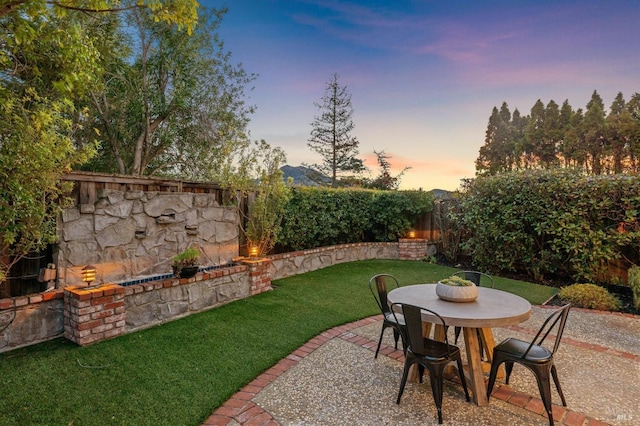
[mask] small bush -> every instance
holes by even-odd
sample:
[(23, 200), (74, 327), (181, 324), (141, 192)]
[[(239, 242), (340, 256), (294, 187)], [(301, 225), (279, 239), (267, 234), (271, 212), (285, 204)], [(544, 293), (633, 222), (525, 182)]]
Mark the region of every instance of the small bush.
[(621, 306), (621, 302), (603, 287), (593, 284), (574, 284), (561, 289), (558, 294), (558, 298), (563, 301), (572, 303), (575, 307), (611, 311), (618, 311)]
[(628, 271), (628, 283), (632, 290), (634, 306), (638, 309), (640, 309), (640, 267), (636, 266), (632, 266)]

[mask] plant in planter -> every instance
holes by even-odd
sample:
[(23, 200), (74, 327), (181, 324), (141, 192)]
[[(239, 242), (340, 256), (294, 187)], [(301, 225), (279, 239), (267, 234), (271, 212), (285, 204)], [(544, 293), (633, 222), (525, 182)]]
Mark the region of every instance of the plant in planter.
[(174, 275), (184, 278), (188, 278), (194, 276), (200, 270), (198, 265), (200, 254), (197, 248), (190, 246), (181, 253), (172, 258), (173, 262), (172, 267)]
[(439, 281), (436, 286), (436, 293), (440, 299), (453, 302), (470, 302), (475, 300), (479, 294), (476, 286), (472, 281), (464, 279), (459, 276), (453, 275)]

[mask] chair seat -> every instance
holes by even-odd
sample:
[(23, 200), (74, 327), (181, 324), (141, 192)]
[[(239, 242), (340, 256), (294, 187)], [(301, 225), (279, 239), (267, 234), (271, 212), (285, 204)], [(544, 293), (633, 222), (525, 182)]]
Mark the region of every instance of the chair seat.
[[(386, 312), (384, 315), (385, 319), (385, 321), (395, 324), (405, 325), (404, 317), (400, 314), (396, 313), (394, 318), (394, 314), (390, 312)], [(396, 320), (397, 317), (397, 322)]]
[[(506, 353), (518, 357), (522, 358), (524, 353), (530, 347), (530, 342), (526, 342), (515, 338), (508, 338), (494, 348), (494, 353), (497, 351)], [(535, 363), (544, 363), (549, 361), (552, 357), (552, 352), (544, 347), (536, 345), (533, 345), (524, 359), (528, 362)]]
[(424, 341), (423, 346), (424, 345), (423, 353), (418, 353), (412, 350), (412, 352), (419, 356), (426, 358), (432, 361), (444, 360), (449, 358), (452, 355), (460, 351), (457, 346), (449, 345), (443, 342), (436, 341), (428, 338), (424, 338), (423, 341)]

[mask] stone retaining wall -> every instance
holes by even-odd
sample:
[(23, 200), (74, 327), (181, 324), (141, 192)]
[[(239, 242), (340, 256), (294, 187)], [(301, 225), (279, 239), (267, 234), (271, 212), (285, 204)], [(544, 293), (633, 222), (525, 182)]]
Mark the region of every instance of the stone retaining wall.
[(375, 259), (399, 259), (399, 250), (397, 241), (387, 243), (358, 243), (338, 245), (306, 250), (268, 256), (272, 263), (270, 270), (271, 274), (271, 279), (275, 280), (316, 270), (336, 264), (360, 260)]
[(126, 327), (127, 333), (150, 327), (165, 322), (183, 317), (225, 304), (235, 300), (246, 298), (252, 294), (248, 266), (240, 265), (198, 274), (194, 277), (186, 279), (171, 279), (125, 287)]
[[(62, 336), (65, 332), (65, 303), (63, 299), (67, 297), (67, 326), (77, 327), (66, 329), (69, 338), (79, 344), (86, 344), (123, 333), (129, 333), (216, 307), (229, 302), (270, 290), (271, 281), (319, 269), (340, 263), (371, 259), (399, 259), (402, 243), (358, 243), (334, 246), (270, 256), (266, 259), (245, 259), (242, 264), (199, 273), (194, 277), (186, 279), (172, 278), (123, 287), (116, 285), (102, 286), (111, 288), (120, 287), (112, 292), (118, 300), (106, 300), (103, 293), (93, 299), (90, 295), (87, 300), (96, 300), (85, 306), (80, 301), (89, 291), (72, 287), (21, 297), (0, 299), (0, 353)], [(120, 328), (124, 317), (124, 330), (108, 331), (108, 323)], [(76, 302), (65, 294), (73, 291), (79, 294)], [(435, 250), (435, 245), (423, 245), (419, 250)], [(124, 299), (124, 309), (113, 304), (120, 303), (122, 294)], [(112, 318), (99, 324), (95, 321), (108, 317)], [(92, 309), (100, 304), (102, 311)], [(430, 254), (425, 252), (422, 257)]]
[[(25, 297), (0, 299), (0, 353), (63, 336), (81, 345), (88, 344), (121, 334), (128, 333), (199, 312), (267, 290), (264, 286), (258, 287), (251, 279), (248, 265), (239, 265), (198, 274), (194, 277), (186, 279), (173, 278), (124, 287), (112, 284), (105, 285), (92, 290), (70, 286), (66, 288)], [(109, 293), (105, 296), (105, 289), (116, 289)], [(106, 301), (105, 297), (114, 297), (118, 299)], [(111, 328), (121, 328), (117, 333)], [(112, 304), (122, 302), (122, 306)]]

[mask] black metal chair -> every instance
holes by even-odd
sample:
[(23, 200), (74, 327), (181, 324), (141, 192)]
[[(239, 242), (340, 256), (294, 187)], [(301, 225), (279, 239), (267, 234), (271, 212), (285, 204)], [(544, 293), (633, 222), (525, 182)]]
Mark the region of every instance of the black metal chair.
[(438, 423), (442, 424), (443, 376), (446, 365), (454, 361), (456, 362), (462, 385), (464, 389), (466, 400), (470, 401), (469, 394), (463, 369), (460, 351), (458, 347), (448, 343), (448, 339), (445, 332), (445, 342), (436, 341), (422, 336), (422, 311), (427, 312), (433, 316), (433, 324), (446, 326), (444, 319), (434, 311), (407, 304), (394, 303), (391, 308), (394, 315), (399, 315), (395, 312), (402, 312), (405, 323), (403, 330), (407, 344), (405, 351), (405, 362), (397, 401), (399, 405), (408, 378), (409, 368), (418, 363), (420, 383), (422, 381), (424, 369), (428, 368), (432, 392), (438, 415)]
[[(471, 281), (478, 287), (487, 287), (494, 288), (495, 283), (493, 277), (490, 275), (482, 272), (476, 271), (459, 271), (453, 274)], [(454, 332), (455, 338), (453, 343), (457, 344), (461, 331), (461, 327), (455, 327)], [(483, 354), (482, 338), (479, 334), (478, 339), (480, 346), (480, 353)]]
[(477, 286), (487, 287), (494, 288), (494, 280), (492, 276), (488, 274), (482, 272), (476, 271), (459, 271), (453, 274), (458, 275), (465, 279), (473, 282)]
[[(401, 327), (404, 326), (404, 319), (400, 314), (396, 317), (391, 313), (387, 297), (387, 281), (390, 281), (390, 286), (397, 288), (399, 287), (399, 283), (395, 277), (389, 274), (378, 274), (369, 279), (369, 288), (384, 317), (383, 320), (381, 333), (374, 358), (377, 358), (381, 345), (385, 329), (388, 328), (392, 328), (393, 330), (395, 345), (396, 350), (398, 347), (398, 340), (402, 337), (401, 332), (402, 332)], [(403, 348), (404, 346), (404, 339), (403, 341)]]
[[(528, 368), (535, 374), (540, 394), (551, 426), (554, 424), (552, 413), (551, 398), (550, 375), (553, 379), (563, 405), (567, 406), (559, 381), (553, 357), (559, 346), (571, 304), (566, 304), (549, 315), (532, 341), (528, 342), (513, 338), (507, 338), (494, 348), (487, 393), (489, 399), (495, 382), (497, 371), (501, 363), (505, 363), (506, 378), (504, 383), (508, 384), (514, 363), (521, 364)], [(555, 328), (555, 341), (551, 351), (541, 345)]]

